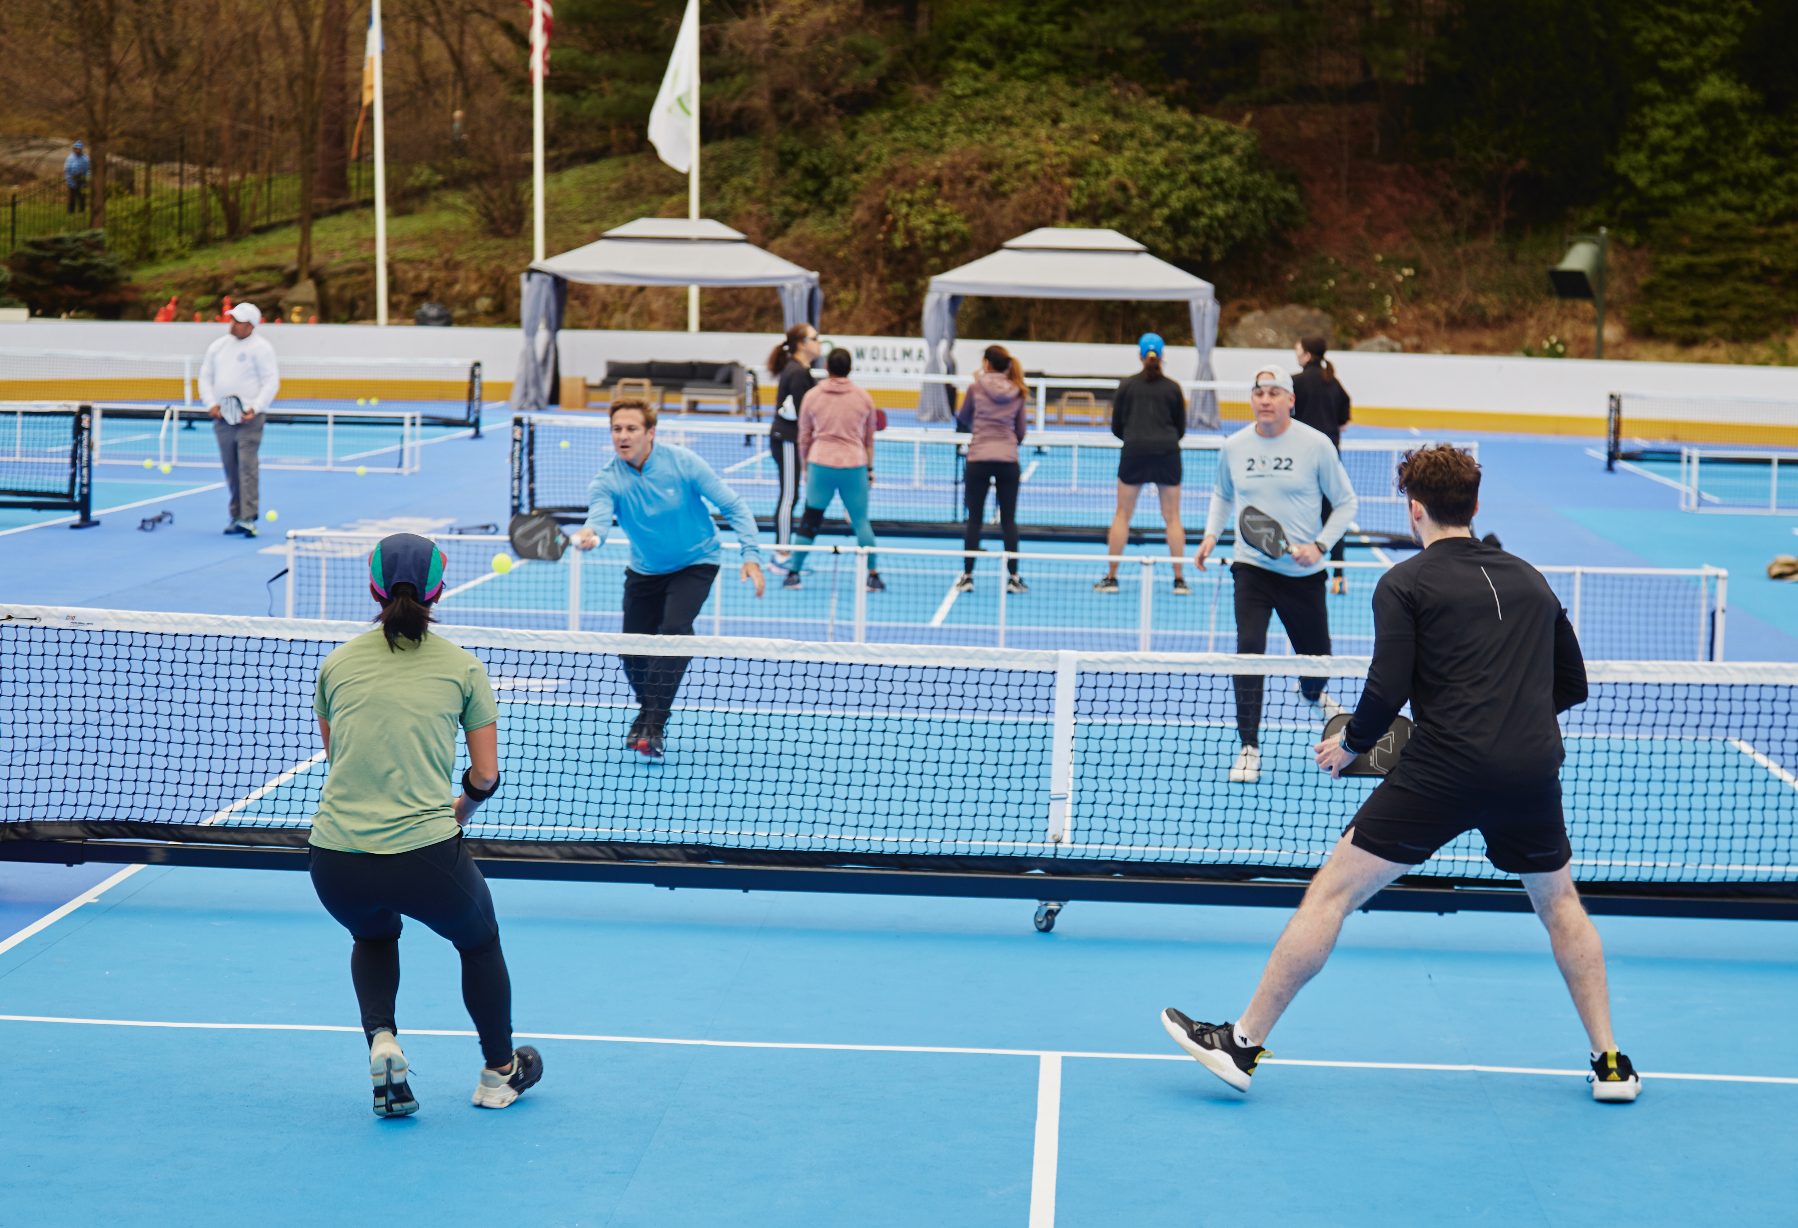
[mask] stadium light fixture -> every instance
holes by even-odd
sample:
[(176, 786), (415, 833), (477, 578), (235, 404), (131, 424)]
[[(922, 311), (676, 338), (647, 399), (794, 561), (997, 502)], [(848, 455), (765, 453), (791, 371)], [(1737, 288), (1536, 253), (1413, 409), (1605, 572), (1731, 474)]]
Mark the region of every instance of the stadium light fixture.
[(1603, 359), (1604, 315), (1604, 299), (1608, 251), (1608, 238), (1606, 228), (1600, 227), (1596, 234), (1575, 235), (1568, 238), (1566, 250), (1561, 262), (1548, 270), (1551, 286), (1556, 296), (1562, 299), (1589, 299), (1595, 301), (1596, 317), (1595, 358)]

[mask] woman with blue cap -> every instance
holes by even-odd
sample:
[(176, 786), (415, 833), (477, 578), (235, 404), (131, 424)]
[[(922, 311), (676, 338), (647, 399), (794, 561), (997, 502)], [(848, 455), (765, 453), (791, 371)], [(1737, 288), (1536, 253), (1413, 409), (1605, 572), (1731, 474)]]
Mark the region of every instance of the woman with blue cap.
[[(1165, 342), (1157, 333), (1145, 333), (1138, 342), (1143, 371), (1122, 381), (1113, 400), (1111, 430), (1123, 443), (1118, 470), (1116, 512), (1107, 534), (1108, 554), (1112, 557), (1106, 576), (1093, 586), (1097, 593), (1118, 593), (1118, 559), (1127, 544), (1130, 523), (1143, 484), (1156, 484), (1170, 553), (1178, 560), (1184, 555), (1184, 534), (1180, 516), (1182, 465), (1180, 446), (1186, 427), (1186, 402), (1179, 384), (1162, 372)], [(1190, 591), (1179, 562), (1174, 562), (1173, 594), (1189, 595)]]
[[(472, 1099), (477, 1107), (504, 1108), (541, 1078), (542, 1061), (534, 1047), (511, 1048), (511, 985), (488, 886), (462, 840), (462, 826), (499, 787), (496, 699), (484, 666), (472, 653), (430, 633), (430, 606), (442, 593), (446, 556), (422, 536), (401, 533), (385, 537), (370, 555), (370, 592), (379, 605), (378, 627), (339, 646), (321, 664), (313, 705), (330, 766), (309, 840), (310, 875), (322, 905), (353, 935), (351, 972), (369, 1045), (375, 1114), (400, 1117), (417, 1111), (395, 1018), (402, 916), (412, 917), (453, 943), (461, 954), (463, 999), (478, 1032), (485, 1063)], [(452, 797), (457, 727), (463, 729), (471, 764), (462, 775), (460, 795)]]

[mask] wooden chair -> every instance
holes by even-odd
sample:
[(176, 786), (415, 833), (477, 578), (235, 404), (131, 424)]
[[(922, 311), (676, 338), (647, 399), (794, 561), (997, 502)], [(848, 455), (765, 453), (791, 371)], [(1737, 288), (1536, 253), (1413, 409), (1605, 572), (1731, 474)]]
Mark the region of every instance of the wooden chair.
[(1055, 418), (1058, 425), (1064, 425), (1075, 419), (1085, 425), (1101, 424), (1101, 409), (1091, 391), (1072, 390), (1064, 392), (1057, 400)]
[(650, 380), (638, 378), (621, 378), (613, 387), (608, 400), (609, 405), (625, 399), (636, 399), (645, 401), (655, 406), (660, 413), (664, 394), (664, 389), (653, 386)]

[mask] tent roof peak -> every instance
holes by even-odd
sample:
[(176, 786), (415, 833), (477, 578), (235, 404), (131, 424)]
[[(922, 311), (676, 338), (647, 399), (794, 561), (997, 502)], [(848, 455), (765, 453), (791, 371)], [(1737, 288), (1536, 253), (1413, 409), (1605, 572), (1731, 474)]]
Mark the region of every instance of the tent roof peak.
[(1047, 227), (1039, 228), (1005, 242), (1002, 246), (1007, 249), (1038, 250), (1068, 250), (1126, 252), (1142, 252), (1147, 250), (1144, 245), (1114, 230), (1098, 228)]
[(645, 217), (636, 219), (601, 235), (603, 239), (638, 240), (682, 240), (747, 242), (747, 235), (720, 222), (710, 219), (656, 218)]

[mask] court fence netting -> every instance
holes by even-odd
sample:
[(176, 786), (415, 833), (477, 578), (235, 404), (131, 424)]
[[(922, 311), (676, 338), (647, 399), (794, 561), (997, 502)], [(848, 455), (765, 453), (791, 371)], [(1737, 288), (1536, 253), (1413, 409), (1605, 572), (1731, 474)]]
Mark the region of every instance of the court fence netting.
[[(1200, 574), (1187, 558), (1181, 568), (1191, 593), (1179, 596), (1172, 588), (1174, 558), (1151, 554), (1121, 556), (1117, 594), (1094, 593), (1109, 556), (1038, 551), (974, 553), (973, 592), (958, 591), (966, 550), (819, 545), (791, 547), (809, 558), (802, 591), (783, 590), (780, 571), (767, 569), (768, 592), (760, 599), (740, 580), (738, 543), (727, 538), (722, 567), (695, 626), (704, 634), (860, 643), (911, 643), (1091, 651), (1234, 651), (1236, 640), (1233, 576), (1223, 555)], [(619, 631), (628, 543), (617, 534), (591, 553), (567, 548), (559, 561), (517, 558), (504, 535), (427, 534), (446, 555), (445, 592), (435, 605), (436, 617), (446, 624), (552, 630)], [(1724, 660), (1726, 641), (1728, 572), (1715, 567), (1680, 569), (1544, 566), (1540, 569), (1568, 612), (1586, 656), (1596, 659)], [(290, 618), (355, 620), (371, 614), (366, 561), (381, 534), (310, 529), (289, 531), (281, 594), (269, 609)], [(1359, 559), (1342, 563), (1343, 591), (1326, 596), (1334, 652), (1368, 655), (1373, 648), (1372, 592), (1391, 563)], [(1010, 593), (1000, 570), (1014, 557), (1030, 591)], [(871, 595), (865, 586), (873, 558), (887, 589)], [(1283, 630), (1274, 624), (1269, 651), (1290, 652)]]
[[(1059, 430), (1030, 431), (1020, 446), (1021, 480), (1017, 509), (1018, 526), (1025, 540), (1103, 540), (1116, 508), (1116, 477), (1121, 441), (1107, 432)], [(965, 521), (965, 454), (970, 436), (948, 428), (892, 428), (876, 436), (869, 514), (876, 534), (961, 537)], [(613, 455), (607, 414), (514, 414), (512, 433), (512, 512), (548, 513), (568, 520), (586, 515), (588, 484)], [(773, 525), (779, 488), (776, 466), (768, 444), (769, 424), (669, 416), (658, 419), (657, 440), (691, 448), (744, 497), (763, 528)], [(1397, 466), (1404, 453), (1432, 442), (1421, 439), (1344, 440), (1341, 457), (1360, 504), (1350, 542), (1411, 546), (1406, 500), (1397, 491)], [(1183, 522), (1203, 524), (1225, 435), (1189, 433), (1181, 442)], [(1129, 523), (1133, 540), (1159, 540), (1166, 531), (1155, 496), (1143, 494)], [(1478, 455), (1478, 443), (1457, 441), (1454, 445)], [(839, 532), (843, 522), (831, 518), (826, 529)]]
[(97, 417), (92, 406), (68, 404), (36, 404), (0, 408), (0, 508), (71, 511), (77, 514), (71, 527), (86, 528), (100, 523), (92, 518), (92, 469)]
[[(1310, 760), (1324, 717), (1295, 690), (1298, 676), (1323, 676), (1342, 705), (1357, 702), (1367, 659), (1079, 652), (615, 635), (447, 626), (436, 631), (482, 659), (500, 699), (502, 788), (471, 820), (465, 836), (490, 874), (689, 886), (1004, 897), (1178, 902), (1291, 903), (1374, 784), (1371, 779), (1329, 780)], [(133, 861), (299, 868), (326, 770), (311, 703), (321, 660), (369, 624), (0, 605), (0, 687), (8, 716), (0, 731), (0, 857), (44, 861)], [(1798, 919), (1798, 665), (1599, 661), (1590, 666), (1591, 698), (1565, 715), (1564, 793), (1578, 879), (1593, 911)], [(1486, 862), (1477, 836), (1460, 838), (1378, 898), (1377, 907), (1435, 911), (1527, 908), (1523, 892)], [(636, 709), (619, 654), (639, 656), (650, 671), (687, 666), (659, 765), (623, 746)], [(1262, 774), (1255, 785), (1229, 784), (1238, 707), (1261, 691)]]

